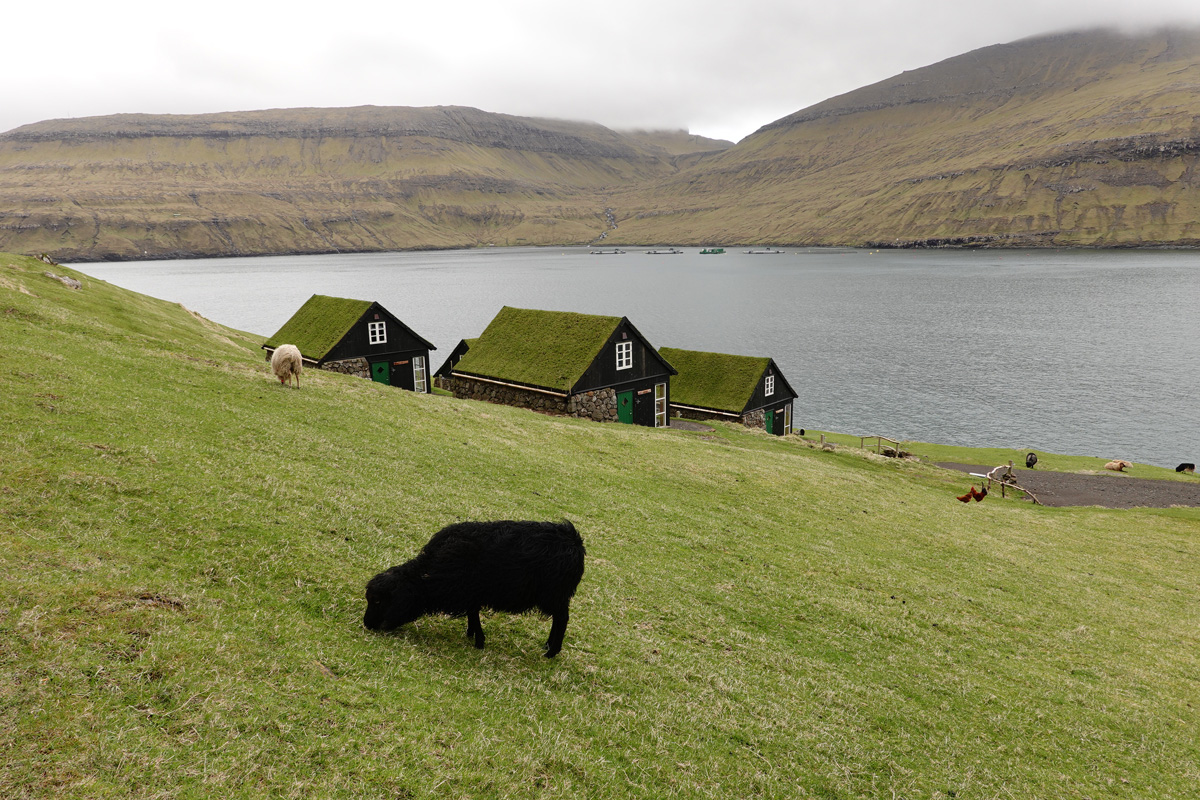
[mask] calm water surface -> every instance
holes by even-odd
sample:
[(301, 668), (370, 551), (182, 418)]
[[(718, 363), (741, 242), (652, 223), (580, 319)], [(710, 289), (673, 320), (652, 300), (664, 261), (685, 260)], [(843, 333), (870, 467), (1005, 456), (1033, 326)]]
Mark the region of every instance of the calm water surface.
[(139, 292), (177, 302), (223, 325), (269, 337), (314, 293), (378, 301), (439, 348), (430, 358), (436, 368), (459, 339), (478, 335), (502, 305), (627, 316), (654, 345), (773, 357), (797, 393), (796, 426), (972, 446), (1004, 446), (1125, 459), (1166, 466), (1200, 459), (1200, 350), (1196, 340), (1200, 305), (1200, 254), (1185, 252), (788, 250), (782, 255), (749, 255), (734, 249), (724, 255), (650, 255), (634, 249), (623, 255), (591, 255), (586, 248), (500, 248), (462, 251), (242, 258), (82, 265), (83, 272)]

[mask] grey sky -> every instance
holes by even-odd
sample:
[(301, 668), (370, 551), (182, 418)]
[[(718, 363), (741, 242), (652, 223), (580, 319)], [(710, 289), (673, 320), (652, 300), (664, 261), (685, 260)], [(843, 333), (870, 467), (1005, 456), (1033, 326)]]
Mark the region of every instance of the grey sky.
[(335, 4), (284, 4), (245, 0), (208, 0), (201, 4), (57, 0), (53, 3), (21, 3), (5, 11), (6, 82), (0, 92), (0, 132), (45, 119), (125, 113), (191, 113), (293, 107), (468, 105), (492, 112), (595, 121), (613, 128), (687, 128), (694, 133), (736, 141), (769, 122), (837, 94), (977, 48), (1048, 32), (1105, 25), (1149, 27), (1172, 22), (1200, 25), (1200, 4), (1193, 0), (1163, 0), (1138, 5), (1127, 0), (819, 0), (735, 0), (610, 0), (586, 5), (555, 0), (468, 0), (414, 3), (349, 0)]

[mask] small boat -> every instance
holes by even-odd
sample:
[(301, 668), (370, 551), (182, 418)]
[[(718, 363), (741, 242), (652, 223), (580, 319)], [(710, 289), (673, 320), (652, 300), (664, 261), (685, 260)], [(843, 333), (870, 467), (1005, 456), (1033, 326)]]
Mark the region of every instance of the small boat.
[(684, 252), (681, 250), (673, 247), (665, 250), (652, 250), (644, 251), (648, 254), (681, 254)]
[(751, 249), (743, 252), (749, 254), (781, 254), (785, 252), (771, 247), (767, 247), (765, 248)]
[(617, 248), (610, 250), (594, 250), (590, 251), (590, 254), (598, 255), (611, 254), (625, 254), (625, 251)]
[(700, 251), (700, 254), (704, 255), (711, 254), (724, 254), (725, 252), (724, 248), (705, 248)]

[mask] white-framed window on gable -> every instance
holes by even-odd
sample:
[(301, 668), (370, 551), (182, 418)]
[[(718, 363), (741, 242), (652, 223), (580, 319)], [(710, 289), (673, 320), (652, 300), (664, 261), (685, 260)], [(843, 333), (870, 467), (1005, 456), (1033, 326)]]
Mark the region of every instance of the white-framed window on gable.
[(616, 343), (616, 367), (618, 370), (629, 369), (633, 367), (632, 344), (630, 340)]
[(368, 322), (369, 345), (374, 345), (387, 343), (385, 321)]
[(775, 379), (773, 375), (767, 375), (765, 379), (765, 396), (772, 396), (774, 392)]

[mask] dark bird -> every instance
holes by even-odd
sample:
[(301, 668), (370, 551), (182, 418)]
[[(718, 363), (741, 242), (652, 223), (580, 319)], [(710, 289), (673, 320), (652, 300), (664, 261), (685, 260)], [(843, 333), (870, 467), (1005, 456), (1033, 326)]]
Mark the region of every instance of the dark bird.
[(988, 491), (985, 485), (977, 492), (974, 491), (974, 487), (972, 485), (972, 491), (971, 495), (976, 502), (982, 501), (988, 494)]
[(964, 503), (970, 502), (977, 494), (974, 486), (972, 485), (969, 492), (961, 496), (957, 496), (958, 500)]

